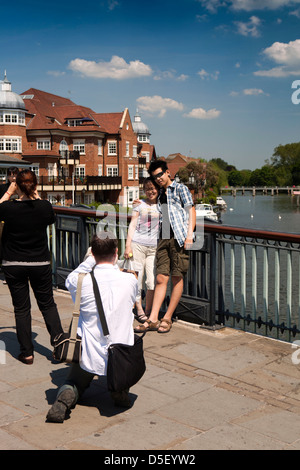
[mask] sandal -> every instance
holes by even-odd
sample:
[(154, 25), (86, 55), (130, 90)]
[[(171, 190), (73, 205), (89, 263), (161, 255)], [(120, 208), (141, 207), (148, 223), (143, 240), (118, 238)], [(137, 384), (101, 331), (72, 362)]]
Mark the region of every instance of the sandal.
[[(161, 332), (158, 328), (157, 332), (162, 334), (167, 333), (169, 332), (172, 327), (172, 321), (168, 320), (164, 318), (162, 319), (161, 319), (159, 328), (161, 328), (163, 329)], [(166, 323), (167, 326), (163, 326), (162, 323)]]
[(139, 311), (141, 312), (136, 311), (135, 316), (136, 320), (140, 322), (141, 323), (143, 323), (149, 319), (149, 316), (146, 315), (144, 311)]
[(160, 325), (160, 321), (153, 322), (148, 319), (143, 323), (145, 324), (141, 325), (140, 325), (135, 328), (134, 327), (134, 332), (137, 333), (142, 333), (148, 331), (157, 331)]

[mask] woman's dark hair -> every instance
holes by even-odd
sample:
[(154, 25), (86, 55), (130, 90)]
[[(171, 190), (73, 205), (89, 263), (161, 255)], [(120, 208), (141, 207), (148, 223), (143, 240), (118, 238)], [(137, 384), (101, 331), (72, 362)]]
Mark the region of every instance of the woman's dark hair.
[(112, 232), (107, 232), (103, 231), (94, 235), (91, 241), (91, 247), (93, 255), (98, 259), (102, 261), (110, 261), (114, 258), (116, 251), (117, 246), (118, 248), (118, 241), (116, 237)]
[(146, 185), (149, 183), (153, 184), (155, 188), (156, 188), (159, 192), (160, 188), (156, 181), (153, 180), (152, 177), (148, 177), (144, 179), (143, 184), (143, 189), (145, 193)]
[(37, 179), (35, 173), (30, 170), (23, 170), (18, 173), (16, 179), (16, 183), (19, 187), (22, 192), (28, 197), (33, 197), (37, 186)]
[(16, 167), (9, 167), (7, 171), (7, 176), (17, 175), (19, 173), (19, 169)]

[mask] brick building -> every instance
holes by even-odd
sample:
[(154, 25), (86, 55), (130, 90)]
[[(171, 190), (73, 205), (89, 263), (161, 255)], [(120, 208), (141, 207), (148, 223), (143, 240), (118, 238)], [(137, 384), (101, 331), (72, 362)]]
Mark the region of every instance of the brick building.
[(155, 149), (150, 143), (150, 133), (147, 127), (142, 123), (139, 115), (134, 116), (136, 122), (132, 123), (128, 109), (114, 113), (98, 113), (87, 107), (77, 105), (69, 99), (32, 88), (19, 95), (12, 91), (11, 86), (5, 75), (0, 91), (0, 175), (3, 179), (9, 166), (29, 167), (37, 174), (39, 181), (39, 190), (43, 197), (48, 199), (53, 203), (69, 204), (76, 203), (108, 202), (129, 205), (139, 194), (143, 177), (147, 176), (147, 167), (152, 159), (156, 158)]

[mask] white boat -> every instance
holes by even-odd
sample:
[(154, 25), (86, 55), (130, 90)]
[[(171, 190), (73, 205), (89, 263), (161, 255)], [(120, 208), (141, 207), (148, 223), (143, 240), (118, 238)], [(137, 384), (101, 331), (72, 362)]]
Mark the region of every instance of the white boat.
[(220, 196), (217, 196), (216, 201), (216, 205), (219, 206), (220, 209), (225, 209), (227, 208), (227, 204), (225, 200)]
[(214, 211), (212, 205), (204, 203), (200, 204), (197, 204), (195, 207), (196, 213), (196, 217), (203, 217), (208, 220), (215, 221), (213, 222), (218, 222), (219, 220), (218, 216)]

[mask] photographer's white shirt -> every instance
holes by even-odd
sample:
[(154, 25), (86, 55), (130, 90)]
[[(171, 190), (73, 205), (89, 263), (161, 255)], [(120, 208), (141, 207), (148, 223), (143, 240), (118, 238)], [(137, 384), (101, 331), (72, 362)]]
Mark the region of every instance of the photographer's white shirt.
[[(121, 272), (117, 265), (105, 263), (96, 265), (94, 272), (95, 278), (98, 284), (108, 328), (110, 333), (109, 336), (104, 336), (102, 330), (94, 295), (92, 281), (90, 274), (86, 275), (83, 280), (80, 310), (80, 314), (77, 333), (82, 337), (82, 355), (80, 365), (82, 369), (97, 375), (106, 375), (107, 365), (107, 354), (108, 346), (112, 343), (121, 343), (131, 345), (134, 343), (133, 320), (134, 319), (132, 310), (135, 302), (138, 290), (138, 282), (133, 274)], [(95, 265), (94, 256), (90, 256), (82, 263), (67, 277), (65, 285), (70, 292), (74, 303), (75, 301), (77, 284), (78, 280), (78, 272), (84, 272), (89, 273)]]

